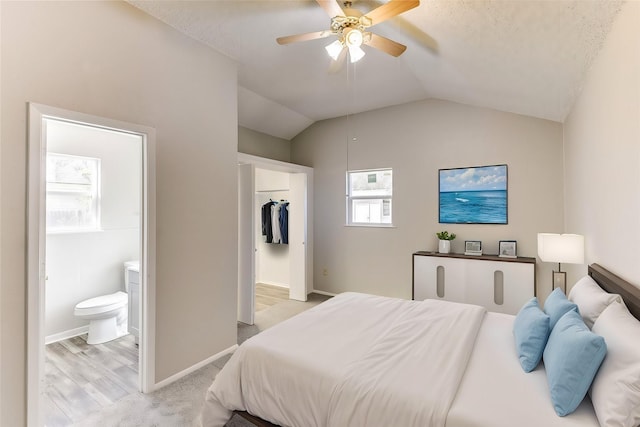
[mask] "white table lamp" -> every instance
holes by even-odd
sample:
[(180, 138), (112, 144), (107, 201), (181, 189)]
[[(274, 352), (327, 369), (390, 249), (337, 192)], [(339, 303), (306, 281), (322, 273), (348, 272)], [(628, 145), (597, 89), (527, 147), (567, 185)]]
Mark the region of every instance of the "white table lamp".
[(553, 289), (560, 287), (566, 295), (566, 272), (561, 272), (561, 263), (581, 264), (584, 263), (584, 236), (575, 234), (564, 234), (538, 233), (538, 255), (543, 262), (558, 262), (558, 271), (553, 271)]

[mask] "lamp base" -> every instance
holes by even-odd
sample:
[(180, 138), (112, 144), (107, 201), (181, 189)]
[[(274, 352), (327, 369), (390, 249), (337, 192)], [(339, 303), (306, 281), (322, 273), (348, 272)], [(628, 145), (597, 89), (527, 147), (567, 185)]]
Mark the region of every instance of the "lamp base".
[(553, 286), (552, 290), (555, 290), (556, 288), (560, 288), (566, 296), (566, 272), (559, 272), (553, 271), (552, 274), (552, 279)]

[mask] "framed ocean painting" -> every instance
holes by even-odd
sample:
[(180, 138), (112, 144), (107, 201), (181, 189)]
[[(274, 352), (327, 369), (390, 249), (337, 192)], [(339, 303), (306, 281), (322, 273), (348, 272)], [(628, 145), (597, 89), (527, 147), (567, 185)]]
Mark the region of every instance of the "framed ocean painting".
[(508, 175), (507, 170), (507, 165), (492, 165), (487, 166), (446, 169), (439, 169), (439, 223), (464, 224), (508, 224), (507, 207), (508, 203), (507, 190)]

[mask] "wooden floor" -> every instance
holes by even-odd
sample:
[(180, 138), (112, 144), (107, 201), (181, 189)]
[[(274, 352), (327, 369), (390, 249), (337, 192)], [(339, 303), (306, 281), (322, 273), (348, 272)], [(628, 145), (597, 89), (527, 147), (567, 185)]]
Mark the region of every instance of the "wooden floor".
[(103, 344), (93, 345), (86, 344), (86, 335), (46, 345), (45, 353), (45, 368), (43, 410), (46, 427), (68, 426), (83, 419), (90, 413), (107, 406), (133, 393), (138, 393), (138, 349), (131, 334)]
[(280, 302), (289, 300), (289, 289), (281, 287), (259, 283), (257, 283), (256, 286), (255, 308), (256, 312), (263, 310)]
[[(138, 393), (138, 348), (135, 344), (133, 335), (128, 335), (107, 343), (96, 345), (87, 345), (85, 335), (50, 344), (45, 347), (45, 370), (43, 404), (44, 421), (47, 427), (69, 426), (81, 421), (91, 413), (107, 406), (132, 394)], [(256, 284), (256, 311), (264, 310), (280, 302), (289, 300), (289, 289), (265, 284)]]

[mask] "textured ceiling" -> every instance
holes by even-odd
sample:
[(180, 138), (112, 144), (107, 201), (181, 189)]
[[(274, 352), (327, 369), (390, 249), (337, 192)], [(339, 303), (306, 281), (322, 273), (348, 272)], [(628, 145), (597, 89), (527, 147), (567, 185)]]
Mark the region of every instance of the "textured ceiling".
[[(329, 59), (323, 47), (332, 41), (333, 37), (281, 46), (275, 42), (276, 37), (328, 29), (330, 18), (314, 0), (264, 0), (162, 1), (147, 0), (130, 3), (175, 28), (225, 54), (238, 63), (239, 99), (239, 121), (242, 126), (289, 140), (315, 121), (428, 98), (436, 98), (563, 122), (581, 88), (583, 77), (606, 37), (622, 3), (618, 1), (522, 0), (492, 1), (470, 0), (422, 0), (420, 6), (372, 28), (373, 32), (404, 44), (409, 48), (402, 56), (395, 58), (366, 46), (366, 56), (355, 65), (345, 63), (338, 72), (329, 73)], [(383, 3), (360, 0), (353, 5), (365, 13)]]

